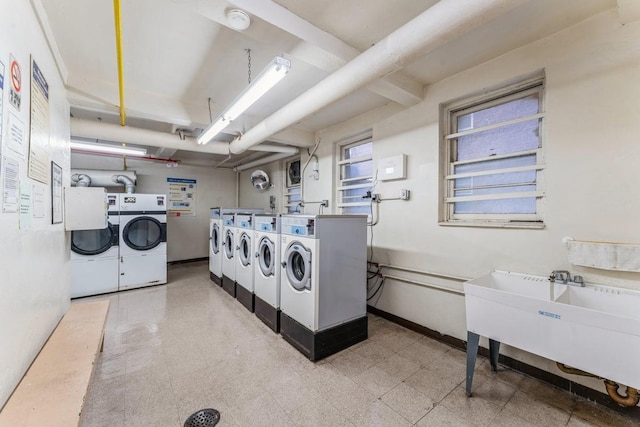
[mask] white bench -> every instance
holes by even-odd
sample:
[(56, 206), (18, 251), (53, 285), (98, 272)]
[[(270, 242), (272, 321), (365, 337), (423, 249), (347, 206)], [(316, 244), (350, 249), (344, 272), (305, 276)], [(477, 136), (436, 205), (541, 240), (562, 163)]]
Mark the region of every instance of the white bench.
[(94, 302), (73, 304), (53, 332), (0, 413), (0, 427), (27, 427), (34, 426), (65, 427), (78, 426), (87, 390), (93, 374), (96, 359), (102, 348), (106, 318), (109, 307), (109, 301)]

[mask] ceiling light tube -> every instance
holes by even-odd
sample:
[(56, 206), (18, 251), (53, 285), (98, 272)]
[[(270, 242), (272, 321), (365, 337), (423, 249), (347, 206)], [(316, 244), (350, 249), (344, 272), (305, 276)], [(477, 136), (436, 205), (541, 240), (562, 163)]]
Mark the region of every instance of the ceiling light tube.
[(70, 148), (73, 150), (87, 151), (99, 153), (116, 154), (120, 154), (138, 156), (143, 156), (147, 154), (147, 150), (142, 148), (126, 147), (122, 147), (109, 145), (71, 141), (70, 144)]
[(291, 65), (290, 61), (282, 57), (278, 56), (268, 65), (234, 101), (231, 105), (226, 108), (201, 134), (197, 139), (198, 144), (205, 144), (209, 142), (219, 133), (252, 105), (274, 86), (289, 72)]

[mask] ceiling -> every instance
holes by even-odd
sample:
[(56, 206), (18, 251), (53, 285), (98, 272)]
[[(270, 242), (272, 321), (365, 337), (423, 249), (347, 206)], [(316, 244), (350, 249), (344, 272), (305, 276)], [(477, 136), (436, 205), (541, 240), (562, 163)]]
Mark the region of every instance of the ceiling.
[[(251, 49), (251, 74), (255, 77), (276, 55), (283, 55), (293, 62), (289, 75), (228, 127), (218, 140), (230, 141), (268, 117), (397, 29), (435, 4), (437, 0), (123, 0), (121, 7), (125, 105), (127, 116), (127, 126), (195, 136), (248, 85), (248, 62), (247, 49)], [(496, 57), (525, 44), (559, 31), (602, 11), (616, 7), (616, 0), (529, 0), (489, 22), (425, 53), (392, 75), (385, 77), (385, 91), (375, 82), (354, 91), (294, 123), (291, 128), (268, 140), (305, 148), (313, 141), (313, 133), (389, 103), (396, 103), (409, 108), (422, 100), (425, 86)], [(41, 0), (52, 32), (68, 74), (67, 89), (73, 117), (117, 125), (119, 100), (113, 3), (105, 0)], [(173, 150), (150, 148), (149, 152), (195, 164), (214, 165), (228, 157), (222, 154), (192, 153), (192, 141), (182, 149)], [(251, 25), (244, 31), (232, 30), (225, 14), (233, 8), (242, 9), (251, 17)], [(251, 152), (233, 156), (225, 167), (271, 154)]]

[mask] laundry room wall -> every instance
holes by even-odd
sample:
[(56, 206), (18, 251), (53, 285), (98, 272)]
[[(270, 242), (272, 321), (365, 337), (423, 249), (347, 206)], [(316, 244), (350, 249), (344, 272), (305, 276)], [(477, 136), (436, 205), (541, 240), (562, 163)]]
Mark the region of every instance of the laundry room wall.
[[(196, 179), (196, 216), (167, 217), (167, 258), (168, 262), (208, 257), (209, 231), (209, 208), (218, 206), (231, 207), (236, 207), (236, 174), (229, 169), (215, 169), (211, 167), (189, 166), (181, 165), (176, 168), (169, 168), (164, 164), (127, 158), (127, 169), (136, 171), (137, 179), (136, 193), (149, 193), (168, 194), (167, 178)], [(98, 156), (74, 153), (71, 157), (71, 168), (90, 169), (123, 170), (123, 158)], [(115, 187), (108, 190), (115, 192), (124, 192), (124, 187)]]
[[(32, 196), (43, 191), (44, 218), (32, 204), (24, 216), (15, 211), (7, 212), (8, 206), (4, 200), (0, 213), (0, 367), (0, 407), (2, 407), (69, 306), (70, 290), (70, 272), (69, 233), (64, 232), (64, 223), (52, 224), (51, 205), (51, 182), (42, 183), (28, 177), (31, 76), (30, 57), (34, 59), (45, 77), (49, 90), (48, 109), (50, 138), (45, 150), (48, 175), (51, 160), (62, 168), (63, 186), (69, 186), (69, 109), (64, 85), (30, 2), (21, 0), (6, 0), (0, 7), (0, 61), (3, 65), (4, 84), (0, 94), (0, 143), (2, 179), (3, 186), (10, 185), (10, 177), (7, 172), (7, 161), (16, 162), (19, 168), (18, 181), (22, 189), (30, 189)], [(21, 69), (20, 106), (19, 111), (11, 105), (9, 97), (12, 84), (11, 62), (15, 58)], [(24, 135), (24, 149), (15, 151), (9, 147), (10, 123), (22, 124)]]
[[(373, 261), (454, 276), (473, 278), (497, 269), (547, 276), (555, 269), (568, 269), (589, 281), (640, 290), (640, 274), (598, 270), (570, 265), (562, 238), (568, 236), (583, 240), (619, 242), (640, 244), (640, 201), (635, 186), (640, 180), (637, 166), (640, 161), (638, 102), (640, 98), (640, 20), (621, 25), (616, 9), (610, 10), (560, 32), (515, 50), (425, 88), (425, 100), (413, 108), (397, 113), (388, 106), (318, 133), (321, 180), (314, 181), (305, 176), (305, 200), (330, 199), (335, 214), (335, 142), (372, 128), (374, 143), (374, 166), (378, 159), (403, 153), (407, 155), (407, 179), (379, 182), (374, 191), (385, 197), (398, 197), (400, 189), (410, 189), (410, 201), (385, 201), (379, 204), (379, 222), (373, 229)], [(544, 172), (544, 229), (519, 229), (442, 226), (438, 222), (440, 172), (439, 167), (439, 104), (492, 87), (541, 69), (545, 70), (546, 82), (543, 148), (546, 166)], [(464, 296), (387, 279), (380, 295), (368, 302), (381, 310), (462, 340), (466, 340)], [(554, 362), (507, 347), (502, 353), (560, 376)], [(394, 271), (388, 273), (423, 282), (462, 289), (462, 282), (454, 280), (437, 280), (424, 276)], [(574, 376), (566, 377), (603, 392), (602, 382)]]
[[(243, 171), (239, 175), (239, 206), (249, 208), (261, 208), (268, 212), (272, 212), (270, 205), (270, 196), (276, 197), (275, 203), (276, 207), (275, 212), (282, 212), (285, 201), (283, 200), (284, 176), (283, 170), (285, 160), (280, 160)], [(270, 179), (270, 188), (261, 191), (254, 188), (250, 180), (250, 176), (256, 170), (261, 170), (267, 173)]]

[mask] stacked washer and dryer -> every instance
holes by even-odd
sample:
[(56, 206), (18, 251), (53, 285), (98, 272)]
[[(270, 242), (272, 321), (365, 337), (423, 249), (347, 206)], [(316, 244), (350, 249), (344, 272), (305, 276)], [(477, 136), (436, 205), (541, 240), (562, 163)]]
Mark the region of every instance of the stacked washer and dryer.
[(167, 282), (167, 235), (166, 194), (121, 194), (120, 199), (120, 290), (163, 284)]
[(73, 231), (71, 235), (71, 298), (76, 298), (166, 283), (167, 279), (166, 222), (166, 194), (131, 194), (109, 193), (107, 197), (108, 203), (108, 225), (105, 229)]
[(103, 229), (71, 231), (71, 298), (75, 298), (112, 292), (118, 291), (119, 284), (119, 194), (108, 193), (107, 197), (108, 213), (108, 226)]
[(313, 361), (321, 359), (366, 339), (368, 334), (366, 311), (366, 246), (366, 215), (282, 215), (281, 222), (281, 332), (284, 339)]

